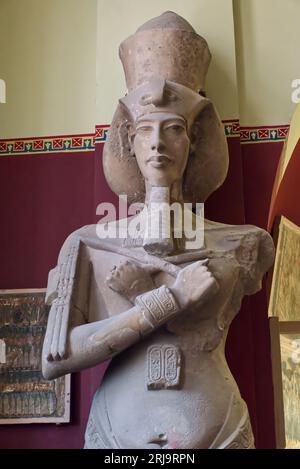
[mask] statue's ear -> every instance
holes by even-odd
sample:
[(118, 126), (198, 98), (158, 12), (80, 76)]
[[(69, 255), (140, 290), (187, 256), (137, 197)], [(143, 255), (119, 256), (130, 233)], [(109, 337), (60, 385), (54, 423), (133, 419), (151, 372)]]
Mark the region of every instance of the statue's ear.
[(203, 202), (208, 198), (208, 196), (222, 184), (226, 176), (229, 162), (227, 143), (222, 123), (212, 103), (210, 101), (199, 113), (195, 119), (189, 130), (190, 146), (190, 156), (185, 171), (183, 190), (184, 200), (192, 203)]
[(141, 173), (136, 160), (130, 154), (132, 146), (131, 143), (131, 137), (129, 137), (129, 133), (134, 137), (134, 129), (130, 127), (132, 120), (125, 108), (119, 104), (116, 110), (110, 127), (108, 139), (105, 143), (103, 150), (103, 158), (102, 160), (104, 172), (107, 182), (111, 189), (117, 194), (127, 194), (128, 198), (128, 203), (139, 202), (143, 202), (145, 197), (145, 186), (144, 179)]
[(130, 156), (135, 157), (134, 148), (134, 144), (135, 132), (135, 128), (134, 124), (130, 122), (131, 123), (127, 123), (128, 139), (129, 148)]
[(199, 129), (198, 128), (197, 120), (196, 120), (191, 127), (189, 132), (190, 146), (189, 152), (190, 156), (194, 156), (195, 155), (196, 147), (198, 140)]

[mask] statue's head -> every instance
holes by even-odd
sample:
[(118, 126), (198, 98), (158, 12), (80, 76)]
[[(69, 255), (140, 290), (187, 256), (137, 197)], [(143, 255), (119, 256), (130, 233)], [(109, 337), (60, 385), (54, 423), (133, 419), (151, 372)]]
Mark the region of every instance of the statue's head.
[(228, 161), (227, 146), (222, 125), (210, 100), (205, 98), (204, 86), (205, 78), (211, 57), (206, 41), (198, 35), (184, 19), (171, 12), (167, 12), (143, 25), (137, 32), (122, 43), (120, 47), (120, 55), (124, 69), (129, 93), (120, 100), (110, 130), (109, 139), (104, 148), (104, 169), (108, 183), (117, 194), (127, 194), (130, 202), (143, 201), (145, 192), (145, 179), (153, 186), (170, 186), (177, 181), (182, 180), (184, 200), (188, 202), (201, 202), (224, 181), (227, 171)]

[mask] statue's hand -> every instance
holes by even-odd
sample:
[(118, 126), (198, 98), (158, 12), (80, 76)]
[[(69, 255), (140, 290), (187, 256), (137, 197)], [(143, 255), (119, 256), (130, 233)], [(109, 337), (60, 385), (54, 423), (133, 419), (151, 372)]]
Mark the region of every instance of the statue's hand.
[(135, 263), (130, 261), (124, 261), (119, 266), (114, 268), (106, 280), (106, 284), (113, 290), (121, 294), (134, 303), (136, 297), (155, 288), (155, 285), (150, 274), (153, 273), (153, 268), (142, 267)]
[(169, 287), (176, 299), (182, 309), (186, 309), (192, 306), (197, 306), (197, 304), (210, 298), (216, 294), (219, 288), (217, 281), (207, 267), (208, 259), (196, 262), (184, 268), (179, 272), (175, 281), (171, 288)]

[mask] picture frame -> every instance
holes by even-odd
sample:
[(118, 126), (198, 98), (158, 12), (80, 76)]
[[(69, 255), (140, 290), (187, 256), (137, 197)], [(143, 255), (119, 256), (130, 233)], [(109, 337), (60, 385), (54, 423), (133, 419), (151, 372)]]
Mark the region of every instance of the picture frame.
[(276, 255), (273, 273), (268, 312), (269, 317), (275, 316), (279, 318), (279, 321), (298, 321), (300, 317), (300, 263), (296, 261), (300, 258), (300, 228), (286, 217), (280, 216), (278, 237), (276, 245)]
[(49, 307), (45, 303), (45, 289), (19, 289), (15, 290), (0, 290), (0, 424), (58, 423), (66, 423), (70, 421), (70, 389), (71, 377), (67, 375), (51, 381), (45, 380), (42, 375), (41, 360), (43, 341), (46, 330)]
[(272, 368), (274, 397), (274, 406), (276, 441), (276, 448), (296, 449), (300, 448), (300, 321), (288, 321), (282, 322), (278, 320), (278, 316), (269, 318), (270, 327), (271, 349)]

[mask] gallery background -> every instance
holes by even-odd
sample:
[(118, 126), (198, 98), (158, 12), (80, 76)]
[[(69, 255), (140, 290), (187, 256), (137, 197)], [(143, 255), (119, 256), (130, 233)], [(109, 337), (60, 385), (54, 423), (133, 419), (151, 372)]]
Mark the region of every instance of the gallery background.
[[(213, 59), (207, 81), (207, 94), (214, 101), (223, 121), (230, 152), (230, 170), (226, 182), (206, 203), (206, 216), (217, 221), (236, 224), (249, 223), (266, 228), (272, 187), (279, 158), (295, 104), (291, 102), (292, 80), (300, 77), (297, 30), (300, 12), (300, 3), (293, 0), (185, 0), (153, 0), (148, 3), (135, 0), (21, 0), (0, 0), (0, 78), (6, 80), (7, 104), (0, 104), (0, 197), (1, 219), (0, 242), (1, 249), (0, 289), (41, 288), (46, 286), (48, 272), (55, 264), (60, 247), (70, 232), (83, 225), (97, 221), (96, 206), (102, 201), (117, 200), (107, 186), (103, 175), (101, 161), (106, 132), (118, 100), (126, 91), (122, 67), (118, 57), (118, 45), (144, 22), (166, 10), (172, 10), (186, 18), (198, 32), (208, 40)], [(274, 421), (269, 335), (265, 290), (244, 301), (242, 310), (232, 325), (228, 340), (227, 355), (230, 366), (249, 408), (257, 447), (274, 447)], [(71, 424), (61, 425), (0, 426), (0, 446), (4, 448), (80, 448), (83, 444), (84, 431), (92, 396), (101, 379), (103, 366), (73, 375)]]

